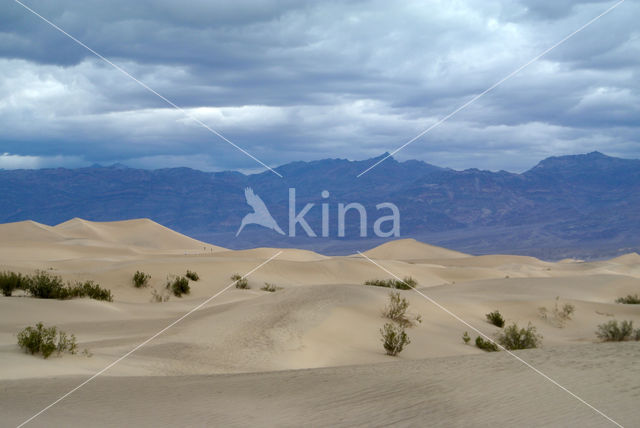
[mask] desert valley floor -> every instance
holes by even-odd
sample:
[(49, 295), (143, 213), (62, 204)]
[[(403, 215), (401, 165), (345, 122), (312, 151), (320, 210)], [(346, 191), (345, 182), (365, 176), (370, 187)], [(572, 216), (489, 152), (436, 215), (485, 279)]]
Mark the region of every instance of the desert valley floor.
[[(250, 290), (229, 289), (33, 420), (27, 426), (351, 426), (616, 426), (609, 420), (506, 352), (487, 353), (461, 340), (465, 330), (474, 338), (478, 335), (460, 321), (413, 290), (400, 291), (410, 302), (410, 312), (422, 315), (422, 323), (407, 331), (412, 342), (398, 357), (386, 356), (378, 333), (384, 322), (381, 313), (387, 302), (389, 289), (362, 285), (365, 280), (391, 276), (362, 255), (330, 257), (303, 250), (262, 248), (237, 252), (194, 240), (146, 219), (100, 223), (76, 219), (52, 227), (30, 221), (0, 225), (0, 270), (30, 274), (40, 269), (68, 280), (93, 280), (113, 292), (113, 303), (87, 299), (45, 300), (22, 296), (0, 297), (0, 426), (17, 426), (215, 294), (230, 286), (232, 273), (245, 274), (281, 251), (279, 255), (248, 276)], [(598, 325), (613, 319), (634, 321), (640, 327), (640, 305), (615, 304), (616, 297), (640, 293), (640, 255), (633, 253), (610, 260), (586, 263), (574, 259), (550, 263), (529, 257), (505, 255), (473, 256), (409, 240), (396, 240), (363, 253), (398, 277), (412, 276), (418, 283), (418, 290), (490, 337), (499, 330), (485, 320), (485, 314), (498, 308), (509, 323), (534, 324), (543, 338), (543, 347), (513, 353), (623, 426), (640, 426), (640, 342), (600, 343), (595, 334)], [(39, 321), (77, 335), (80, 350), (87, 349), (91, 355), (30, 356), (16, 345), (16, 332)], [(201, 280), (191, 283), (191, 294), (160, 303), (152, 302), (152, 291), (162, 292), (169, 275), (182, 275), (189, 269), (198, 273)], [(539, 317), (539, 307), (553, 308), (556, 300), (576, 306), (574, 317), (561, 328)], [(133, 288), (131, 277), (138, 269), (151, 274), (150, 287)], [(266, 281), (282, 288), (272, 293), (260, 290)]]

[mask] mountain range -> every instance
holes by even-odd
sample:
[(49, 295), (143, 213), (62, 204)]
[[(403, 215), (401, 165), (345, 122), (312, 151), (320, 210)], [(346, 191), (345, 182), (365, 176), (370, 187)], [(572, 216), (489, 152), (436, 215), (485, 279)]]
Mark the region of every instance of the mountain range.
[[(0, 223), (28, 220), (54, 225), (76, 217), (97, 221), (149, 218), (170, 228), (203, 241), (234, 249), (262, 246), (307, 248), (328, 254), (343, 254), (366, 249), (398, 237), (380, 238), (372, 234), (374, 220), (390, 212), (376, 209), (376, 205), (385, 202), (395, 203), (400, 213), (400, 238), (411, 238), (469, 253), (480, 254), (501, 252), (536, 256), (547, 259), (573, 258), (592, 259), (640, 250), (640, 160), (611, 157), (598, 152), (546, 158), (524, 173), (495, 172), (472, 169), (457, 171), (414, 160), (399, 162), (391, 157), (359, 178), (359, 173), (388, 154), (361, 161), (330, 159), (285, 164), (275, 169), (283, 179), (268, 171), (256, 175), (231, 171), (205, 172), (184, 167), (152, 170), (130, 168), (120, 164), (71, 169), (0, 170)], [(299, 225), (294, 238), (256, 225), (249, 225), (236, 237), (242, 218), (253, 210), (246, 202), (244, 190), (250, 186), (264, 202), (273, 217), (285, 232), (289, 230), (289, 189), (295, 189), (295, 214), (299, 213), (306, 204), (314, 204), (304, 218), (318, 237), (309, 237)], [(357, 213), (353, 210), (346, 215), (345, 237), (338, 236), (337, 219), (338, 204), (360, 203), (366, 209), (368, 238), (361, 238)], [(321, 237), (323, 218), (322, 203), (327, 207), (329, 237)]]

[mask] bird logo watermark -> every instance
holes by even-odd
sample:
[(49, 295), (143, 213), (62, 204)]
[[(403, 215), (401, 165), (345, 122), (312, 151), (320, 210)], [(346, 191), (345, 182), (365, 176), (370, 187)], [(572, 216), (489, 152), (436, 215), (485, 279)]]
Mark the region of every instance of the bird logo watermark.
[(236, 234), (236, 238), (247, 224), (256, 224), (271, 229), (282, 235), (286, 235), (279, 226), (271, 214), (263, 201), (259, 196), (255, 194), (251, 188), (247, 187), (244, 192), (247, 204), (253, 208), (253, 212), (246, 215), (242, 219), (241, 224)]
[[(316, 203), (308, 203), (298, 212), (296, 206), (296, 188), (289, 188), (289, 212), (288, 234), (282, 230), (262, 199), (248, 186), (244, 191), (247, 204), (254, 210), (242, 218), (240, 226), (235, 235), (237, 237), (246, 226), (255, 224), (272, 230), (281, 235), (295, 237), (299, 225), (309, 238), (318, 236), (305, 217), (316, 205)], [(400, 213), (398, 207), (390, 202), (384, 202), (375, 205), (376, 211), (389, 210), (389, 215), (384, 215), (377, 218), (373, 225), (372, 232), (379, 237), (400, 237)], [(369, 231), (368, 222), (369, 214), (364, 205), (357, 202), (337, 203), (337, 237), (346, 237), (346, 219), (348, 211), (352, 211), (359, 217), (359, 237), (366, 237)], [(325, 201), (330, 197), (329, 191), (323, 190), (320, 195), (324, 201), (320, 204), (321, 210), (321, 237), (330, 237), (331, 204)]]

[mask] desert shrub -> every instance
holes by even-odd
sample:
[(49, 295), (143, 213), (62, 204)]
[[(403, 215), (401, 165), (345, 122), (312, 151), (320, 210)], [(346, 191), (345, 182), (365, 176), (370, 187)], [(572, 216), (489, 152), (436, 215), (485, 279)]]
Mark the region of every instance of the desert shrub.
[(45, 299), (66, 299), (70, 298), (68, 286), (66, 287), (61, 277), (52, 275), (45, 271), (37, 271), (34, 275), (30, 276), (27, 282), (27, 290), (33, 297)]
[(575, 306), (567, 303), (563, 304), (561, 308), (559, 306), (559, 297), (556, 297), (555, 306), (550, 312), (546, 307), (539, 307), (539, 314), (542, 319), (549, 322), (553, 325), (560, 328), (564, 327), (567, 321), (571, 320), (572, 315), (575, 311)]
[(80, 297), (88, 297), (92, 299), (113, 302), (113, 297), (111, 291), (103, 288), (98, 284), (90, 280), (83, 282), (76, 282), (74, 286), (68, 286), (69, 293), (69, 298)]
[(514, 350), (536, 348), (541, 345), (542, 336), (537, 333), (535, 327), (529, 323), (526, 328), (519, 328), (515, 322), (513, 324), (503, 329), (496, 337), (498, 343), (508, 350)]
[(621, 297), (615, 300), (616, 303), (625, 304), (640, 304), (640, 296), (637, 294), (633, 295), (628, 295), (625, 297)]
[(17, 337), (19, 346), (27, 352), (31, 354), (41, 353), (46, 360), (53, 352), (61, 353), (66, 351), (74, 355), (77, 351), (77, 345), (75, 335), (68, 336), (64, 331), (58, 331), (56, 327), (44, 327), (43, 323), (39, 322), (33, 327), (29, 326), (18, 333)]
[(193, 271), (187, 270), (186, 274), (184, 275), (189, 279), (194, 281), (198, 281), (200, 279), (198, 274), (197, 273)]
[(79, 297), (88, 297), (96, 300), (113, 301), (113, 297), (110, 290), (104, 289), (93, 281), (77, 282), (73, 285), (69, 283), (64, 283), (61, 277), (53, 275), (45, 271), (36, 271), (36, 273), (30, 276), (19, 276), (19, 287), (27, 291), (32, 297), (44, 299), (69, 299)]
[(11, 272), (0, 272), (0, 289), (2, 290), (2, 294), (7, 297), (11, 296), (13, 291), (17, 289), (22, 289), (26, 288), (28, 278), (24, 276), (19, 273)]
[(382, 329), (379, 330), (382, 337), (383, 346), (386, 351), (387, 355), (395, 356), (403, 350), (405, 346), (411, 343), (411, 342), (406, 333), (404, 327), (393, 323), (385, 323)]
[(180, 297), (184, 294), (190, 294), (190, 289), (189, 280), (185, 277), (175, 277), (173, 280), (169, 279), (166, 285), (166, 289), (170, 290), (176, 297)]
[(499, 347), (493, 342), (488, 340), (483, 339), (481, 336), (478, 336), (475, 341), (476, 347), (477, 347), (487, 352), (495, 352), (499, 351)]
[(377, 279), (365, 281), (365, 285), (375, 286), (382, 287), (398, 289), (403, 290), (409, 290), (417, 286), (417, 282), (413, 278), (409, 276), (410, 277), (405, 277), (402, 281), (395, 279), (381, 280)]
[(605, 341), (623, 341), (631, 339), (633, 334), (634, 338), (640, 337), (639, 330), (633, 331), (633, 321), (622, 320), (619, 324), (617, 320), (611, 320), (606, 323), (598, 325), (598, 329), (596, 332), (597, 337)]
[(399, 292), (391, 292), (389, 295), (389, 304), (384, 309), (382, 313), (383, 317), (387, 318), (406, 328), (414, 327), (415, 323), (421, 323), (422, 319), (420, 315), (414, 316), (408, 314), (407, 310), (409, 306), (409, 302), (401, 296)]
[(282, 288), (280, 287), (278, 287), (273, 284), (265, 282), (264, 288), (263, 286), (261, 289), (261, 290), (269, 292), (274, 292)]
[(132, 278), (133, 285), (137, 288), (141, 288), (146, 287), (149, 285), (149, 281), (151, 277), (150, 275), (143, 272), (137, 270), (134, 274)]
[(150, 291), (152, 295), (151, 302), (156, 303), (163, 303), (169, 301), (170, 297), (170, 292), (166, 289), (165, 289), (160, 292), (154, 288)]
[(469, 332), (465, 331), (462, 337), (463, 340), (465, 344), (467, 344), (469, 343), (471, 338), (468, 333)]
[(505, 325), (505, 321), (501, 314), (500, 314), (498, 310), (495, 311), (487, 314), (486, 315), (487, 321), (494, 325), (501, 328)]
[(235, 282), (235, 288), (242, 289), (248, 289), (251, 287), (248, 285), (248, 281), (247, 279), (242, 277), (241, 275), (236, 273), (231, 276), (231, 280)]

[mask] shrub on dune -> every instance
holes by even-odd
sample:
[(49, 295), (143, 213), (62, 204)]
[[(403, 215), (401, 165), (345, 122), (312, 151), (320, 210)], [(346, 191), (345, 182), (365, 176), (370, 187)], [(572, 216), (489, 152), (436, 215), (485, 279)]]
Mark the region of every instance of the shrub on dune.
[(406, 333), (404, 327), (393, 323), (385, 323), (382, 329), (379, 330), (382, 337), (383, 346), (386, 351), (387, 355), (395, 356), (403, 350), (405, 346), (411, 343), (411, 342)]
[(88, 297), (92, 299), (97, 300), (112, 302), (113, 298), (111, 291), (103, 288), (98, 284), (90, 280), (83, 282), (78, 282), (73, 286), (69, 288), (69, 298), (78, 297)]
[(261, 290), (269, 292), (274, 292), (282, 288), (270, 283), (265, 282), (265, 284), (261, 289)]
[(137, 288), (147, 287), (149, 285), (149, 281), (151, 277), (150, 275), (145, 273), (141, 271), (136, 271), (132, 278), (133, 285)]
[(247, 279), (242, 277), (241, 275), (236, 273), (231, 276), (231, 280), (235, 282), (235, 288), (242, 289), (249, 289), (250, 287)]
[(196, 272), (189, 270), (188, 269), (185, 275), (187, 278), (193, 281), (197, 281), (200, 279), (198, 274)]
[(404, 290), (409, 290), (417, 286), (416, 280), (409, 276), (410, 277), (405, 277), (402, 281), (395, 279), (380, 280), (380, 279), (369, 280), (365, 281), (365, 285), (375, 286), (389, 288)]
[(408, 314), (407, 311), (409, 306), (409, 302), (401, 296), (399, 292), (391, 292), (389, 295), (389, 304), (384, 309), (382, 315), (387, 318), (406, 328), (413, 327), (417, 323), (421, 323), (422, 319), (420, 315), (413, 316)]
[(499, 347), (493, 342), (489, 340), (486, 340), (479, 336), (478, 336), (475, 341), (476, 346), (481, 349), (487, 352), (495, 352), (499, 351)]
[(625, 297), (621, 297), (617, 299), (616, 298), (616, 303), (625, 304), (640, 304), (640, 296), (637, 294), (633, 295), (628, 295)]
[(44, 327), (43, 323), (39, 322), (34, 327), (28, 326), (17, 334), (18, 341), (18, 345), (27, 352), (33, 355), (39, 353), (46, 359), (56, 351), (58, 355), (65, 351), (75, 355), (77, 351), (76, 339), (74, 335), (69, 336), (63, 331), (59, 330), (55, 327)]
[(525, 328), (519, 328), (517, 324), (513, 322), (513, 324), (503, 329), (496, 337), (498, 343), (505, 348), (509, 350), (515, 350), (535, 348), (539, 347), (541, 344), (542, 336), (536, 333), (536, 328), (530, 324)]
[(0, 272), (0, 288), (4, 296), (10, 297), (13, 291), (19, 289), (24, 289), (27, 284), (27, 277), (15, 272)]
[(494, 325), (501, 328), (505, 325), (505, 321), (501, 314), (500, 314), (498, 310), (495, 311), (487, 314), (486, 315), (487, 321)]
[(633, 321), (623, 320), (619, 324), (617, 320), (613, 320), (599, 325), (595, 335), (604, 341), (624, 341), (632, 339), (636, 340), (640, 340), (640, 329), (633, 331)]
[(54, 275), (52, 275), (45, 271), (36, 271), (36, 273), (30, 277), (27, 283), (27, 290), (33, 297), (45, 299), (66, 299), (70, 298), (69, 288), (66, 287), (61, 277)]
[(559, 306), (559, 295), (556, 299), (554, 308), (550, 311), (545, 307), (539, 307), (539, 314), (542, 319), (549, 322), (553, 325), (560, 328), (564, 327), (567, 321), (571, 320), (572, 315), (575, 311), (575, 306), (571, 304), (567, 303), (563, 304), (561, 308)]
[(156, 303), (163, 303), (169, 301), (170, 297), (170, 291), (165, 288), (165, 289), (159, 292), (159, 291), (154, 288), (151, 291), (151, 302)]
[(173, 279), (169, 279), (165, 287), (172, 292), (176, 297), (180, 297), (184, 294), (190, 294), (190, 289), (189, 280), (185, 277), (177, 277)]

